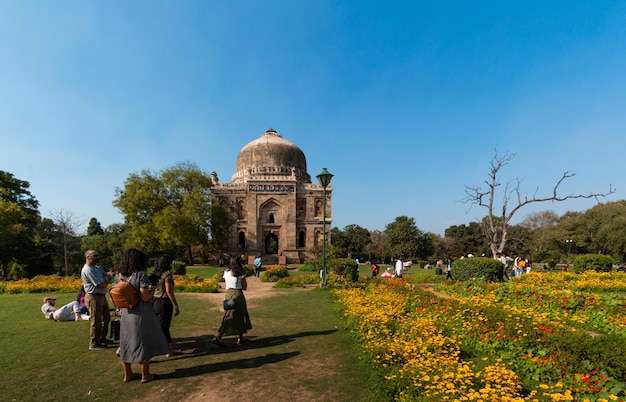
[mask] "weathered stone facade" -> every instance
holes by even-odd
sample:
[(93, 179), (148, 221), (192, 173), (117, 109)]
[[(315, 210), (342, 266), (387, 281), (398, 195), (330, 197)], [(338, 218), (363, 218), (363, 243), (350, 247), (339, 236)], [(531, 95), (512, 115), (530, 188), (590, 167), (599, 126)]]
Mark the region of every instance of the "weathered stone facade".
[[(216, 172), (212, 173), (213, 185), (212, 192), (216, 200), (228, 211), (232, 223), (227, 246), (229, 251), (245, 252), (249, 256), (260, 254), (273, 261), (277, 255), (286, 257), (286, 263), (299, 263), (311, 257), (310, 253), (311, 249), (321, 249), (323, 240), (323, 190), (322, 185), (311, 183), (311, 177), (307, 172), (306, 159), (304, 153), (295, 145), (285, 139), (276, 131), (269, 129), (259, 138), (249, 143), (241, 149), (237, 158), (236, 171), (230, 183), (220, 183)], [(330, 245), (331, 209), (332, 188), (330, 184), (326, 190), (326, 221), (327, 241)]]

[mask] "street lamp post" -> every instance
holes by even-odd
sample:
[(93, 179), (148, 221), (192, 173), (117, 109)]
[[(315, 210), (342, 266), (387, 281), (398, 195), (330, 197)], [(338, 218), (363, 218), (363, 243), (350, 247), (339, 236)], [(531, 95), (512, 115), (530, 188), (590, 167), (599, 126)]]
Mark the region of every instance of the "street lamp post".
[(323, 168), (322, 172), (317, 175), (318, 180), (320, 184), (323, 188), (323, 233), (322, 256), (321, 288), (326, 286), (326, 190), (334, 174), (329, 173), (326, 168)]
[(568, 243), (568, 254), (567, 259), (568, 257), (568, 261), (569, 263), (571, 252), (571, 247), (573, 240), (569, 239), (565, 241), (567, 242), (565, 243)]

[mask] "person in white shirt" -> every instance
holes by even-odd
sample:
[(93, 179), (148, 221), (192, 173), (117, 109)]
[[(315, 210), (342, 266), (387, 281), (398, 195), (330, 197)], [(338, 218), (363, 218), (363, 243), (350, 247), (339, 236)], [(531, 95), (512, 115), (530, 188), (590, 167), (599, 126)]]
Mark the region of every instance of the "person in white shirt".
[(235, 299), (235, 308), (225, 311), (218, 333), (213, 343), (221, 347), (227, 346), (222, 341), (223, 335), (238, 335), (237, 344), (241, 344), (249, 340), (243, 336), (252, 327), (248, 312), (246, 300), (243, 293), (247, 288), (247, 284), (245, 272), (241, 263), (237, 257), (231, 257), (228, 269), (223, 274), (226, 290), (225, 299)]
[(59, 308), (55, 307), (56, 298), (50, 297), (45, 297), (43, 301), (44, 303), (41, 308), (42, 312), (47, 320), (48, 319), (58, 321), (81, 321), (81, 306), (77, 301), (73, 301)]
[(402, 260), (398, 257), (396, 257), (395, 268), (395, 274), (397, 278), (402, 278), (404, 268)]

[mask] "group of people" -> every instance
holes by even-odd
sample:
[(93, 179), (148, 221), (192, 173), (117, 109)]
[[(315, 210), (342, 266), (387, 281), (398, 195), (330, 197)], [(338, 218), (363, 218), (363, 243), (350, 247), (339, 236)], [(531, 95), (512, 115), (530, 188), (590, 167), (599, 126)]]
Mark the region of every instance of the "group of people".
[(514, 259), (505, 254), (501, 253), (497, 253), (496, 258), (498, 260), (503, 264), (503, 277), (510, 281), (508, 273), (510, 268), (511, 276), (520, 276), (525, 273), (530, 273), (532, 268), (532, 262), (522, 256), (516, 255)]
[[(116, 352), (123, 369), (125, 382), (141, 379), (142, 384), (153, 381), (157, 376), (150, 373), (150, 359), (156, 356), (171, 356), (183, 353), (175, 348), (170, 332), (170, 328), (173, 316), (179, 315), (180, 309), (174, 291), (174, 283), (171, 267), (171, 258), (165, 254), (158, 256), (155, 260), (154, 272), (150, 275), (146, 273), (148, 260), (146, 253), (133, 247), (125, 251), (115, 274), (111, 269), (107, 272), (98, 265), (100, 254), (94, 250), (88, 250), (85, 254), (85, 263), (81, 271), (84, 295), (84, 304), (88, 311), (90, 324), (89, 350), (103, 350), (113, 343), (107, 336), (111, 316), (106, 297), (108, 286), (116, 281), (124, 281), (129, 283), (137, 290), (140, 301), (134, 308), (121, 308), (119, 347)], [(222, 340), (222, 336), (237, 335), (237, 344), (246, 343), (245, 333), (252, 328), (243, 291), (247, 288), (245, 271), (238, 257), (231, 257), (228, 267), (224, 273), (226, 284), (226, 298), (235, 298), (235, 308), (225, 312), (214, 343), (221, 347), (225, 346)], [(45, 297), (42, 311), (47, 319), (53, 319), (59, 321), (71, 320), (80, 321), (88, 317), (81, 312), (81, 292), (76, 299), (60, 308), (55, 307), (56, 297)], [(133, 373), (132, 364), (140, 364), (141, 373)]]
[[(405, 270), (405, 264), (399, 256), (395, 256), (392, 263), (393, 269), (393, 274), (389, 272), (384, 272), (380, 276), (383, 278), (387, 278), (391, 277), (402, 278)], [(377, 261), (371, 261), (371, 274), (372, 278), (379, 276), (380, 270)], [(359, 264), (359, 260), (356, 258), (357, 264)]]
[[(435, 274), (439, 275), (443, 275), (445, 271), (445, 279), (453, 280), (452, 273), (452, 267), (453, 261), (451, 258), (447, 258), (445, 262), (441, 257), (436, 262)], [(430, 264), (426, 265), (425, 269), (430, 269)]]

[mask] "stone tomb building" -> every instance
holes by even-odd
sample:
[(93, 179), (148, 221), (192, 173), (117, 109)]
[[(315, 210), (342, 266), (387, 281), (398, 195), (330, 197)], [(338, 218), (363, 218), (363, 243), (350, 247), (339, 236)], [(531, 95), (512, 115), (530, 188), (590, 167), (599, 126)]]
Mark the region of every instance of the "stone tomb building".
[[(323, 240), (323, 189), (321, 185), (311, 182), (311, 177), (307, 172), (306, 157), (301, 149), (283, 137), (273, 129), (269, 129), (259, 138), (245, 145), (238, 154), (235, 172), (230, 183), (220, 183), (216, 172), (212, 173), (213, 186), (212, 191), (214, 197), (229, 213), (231, 224), (228, 239), (228, 251), (244, 252), (249, 259), (260, 253), (264, 259), (264, 264), (289, 263), (300, 263), (312, 257), (309, 252), (313, 249), (321, 249)], [(330, 184), (326, 190), (326, 221), (327, 241), (330, 245), (331, 205), (331, 197), (332, 189)]]

